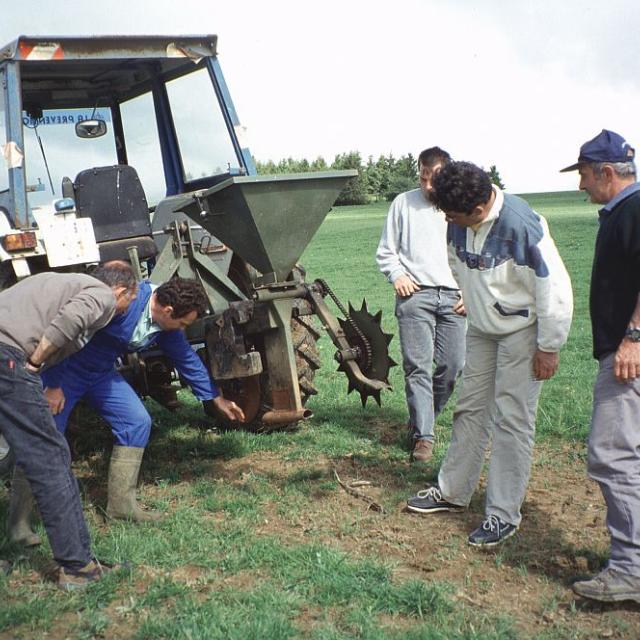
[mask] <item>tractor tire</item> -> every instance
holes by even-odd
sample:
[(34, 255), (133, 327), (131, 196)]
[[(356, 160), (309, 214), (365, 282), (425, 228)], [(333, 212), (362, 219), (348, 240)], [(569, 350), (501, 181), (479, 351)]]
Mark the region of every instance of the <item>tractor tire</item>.
[[(321, 364), (317, 341), (320, 335), (315, 329), (312, 323), (311, 316), (303, 316), (291, 318), (291, 328), (296, 361), (296, 366), (302, 406), (305, 406), (310, 397), (317, 394), (317, 390), (313, 383), (316, 371)], [(268, 370), (261, 375), (261, 386), (262, 390), (261, 403), (261, 410), (254, 424), (250, 425), (251, 430), (258, 433), (285, 432), (297, 431), (300, 422), (296, 422), (276, 425), (262, 423), (259, 416), (269, 410), (270, 390)]]
[(292, 319), (291, 324), (292, 334), (295, 351), (296, 363), (301, 396), (303, 407), (310, 396), (317, 394), (317, 390), (313, 383), (316, 371), (321, 365), (320, 353), (317, 344), (320, 335), (314, 327), (310, 316), (300, 316)]
[[(298, 423), (292, 423), (275, 425), (262, 423), (261, 416), (270, 409), (270, 387), (268, 370), (258, 376), (221, 382), (220, 386), (225, 397), (233, 400), (241, 406), (247, 415), (247, 422), (239, 424), (221, 420), (220, 425), (223, 430), (241, 430), (256, 433), (265, 433), (289, 431), (296, 431)], [(291, 327), (302, 406), (305, 406), (310, 397), (317, 394), (317, 390), (313, 383), (316, 371), (320, 366), (320, 357), (317, 342), (320, 335), (313, 326), (311, 315), (291, 318)], [(259, 403), (250, 402), (259, 393)]]
[[(261, 375), (221, 382), (220, 386), (225, 397), (233, 400), (244, 409), (248, 421), (242, 424), (219, 420), (220, 427), (225, 430), (240, 430), (257, 433), (292, 431), (297, 428), (298, 423), (278, 425), (267, 425), (260, 420), (261, 416), (271, 409), (270, 404), (269, 373), (265, 370)], [(315, 372), (320, 366), (320, 356), (317, 344), (320, 334), (315, 328), (311, 315), (298, 315), (291, 318), (291, 327), (302, 406), (304, 406), (311, 396), (318, 393), (314, 385)], [(245, 294), (252, 294), (250, 267), (235, 254), (230, 264), (229, 277)], [(304, 282), (305, 274), (304, 267), (298, 263), (293, 270), (291, 276)], [(255, 348), (262, 349), (258, 343)]]

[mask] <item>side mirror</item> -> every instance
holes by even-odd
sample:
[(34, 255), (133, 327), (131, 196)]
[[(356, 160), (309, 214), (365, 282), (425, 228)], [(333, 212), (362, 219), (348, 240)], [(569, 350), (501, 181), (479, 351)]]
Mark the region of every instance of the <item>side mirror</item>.
[(104, 120), (96, 119), (90, 119), (88, 120), (84, 120), (76, 123), (75, 128), (76, 135), (81, 138), (95, 138), (100, 137), (106, 134), (107, 130), (106, 122)]

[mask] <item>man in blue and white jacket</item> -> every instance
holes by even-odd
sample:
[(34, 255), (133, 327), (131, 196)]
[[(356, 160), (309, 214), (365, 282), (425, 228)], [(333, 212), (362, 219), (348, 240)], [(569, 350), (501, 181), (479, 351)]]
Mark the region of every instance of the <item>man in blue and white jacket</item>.
[(244, 415), (240, 407), (222, 397), (206, 368), (185, 337), (183, 330), (207, 311), (208, 301), (202, 285), (194, 280), (175, 278), (157, 287), (146, 281), (140, 283), (137, 296), (123, 315), (117, 316), (103, 329), (97, 332), (83, 349), (42, 374), (45, 393), (59, 431), (64, 432), (72, 409), (82, 398), (109, 423), (116, 440), (109, 467), (107, 514), (111, 517), (140, 521), (157, 520), (160, 514), (142, 510), (136, 500), (136, 487), (141, 461), (150, 435), (151, 418), (137, 394), (115, 368), (116, 359), (125, 353), (139, 351), (155, 343), (166, 354), (208, 412), (216, 410), (228, 419), (243, 421)]
[(438, 486), (420, 492), (408, 501), (409, 510), (421, 513), (462, 510), (468, 505), (478, 483), (487, 449), (492, 442), (484, 521), (468, 537), (472, 546), (495, 546), (515, 533), (521, 521), (520, 509), (526, 493), (533, 451), (536, 409), (542, 382), (555, 374), (559, 363), (559, 351), (568, 338), (573, 307), (570, 279), (543, 218), (533, 211), (526, 202), (495, 187), (481, 168), (466, 162), (455, 162), (444, 167), (434, 178), (434, 201), (449, 221), (448, 236), (449, 263), (464, 298), (468, 321), (466, 362), (454, 418), (451, 444), (439, 472)]

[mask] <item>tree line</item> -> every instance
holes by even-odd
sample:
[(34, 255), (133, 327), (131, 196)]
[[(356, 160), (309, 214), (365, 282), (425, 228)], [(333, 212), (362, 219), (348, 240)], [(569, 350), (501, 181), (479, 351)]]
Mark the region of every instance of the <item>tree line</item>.
[[(358, 170), (358, 176), (348, 182), (336, 201), (335, 205), (351, 205), (366, 204), (373, 201), (390, 201), (401, 193), (418, 187), (418, 172), (417, 159), (410, 153), (397, 158), (390, 154), (386, 156), (381, 155), (376, 161), (371, 155), (366, 162), (363, 162), (360, 152), (352, 151), (347, 153), (337, 154), (330, 166), (321, 156), (310, 162), (304, 158), (300, 160), (292, 158), (283, 159), (276, 163), (270, 160), (265, 162), (255, 161), (258, 173), (264, 175), (348, 169)], [(487, 173), (495, 184), (504, 189), (497, 167), (493, 164)]]

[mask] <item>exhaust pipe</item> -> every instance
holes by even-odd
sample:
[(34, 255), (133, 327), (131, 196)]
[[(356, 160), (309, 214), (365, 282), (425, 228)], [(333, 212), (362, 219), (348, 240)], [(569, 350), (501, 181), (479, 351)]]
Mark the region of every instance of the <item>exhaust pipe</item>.
[(261, 418), (261, 420), (264, 424), (271, 425), (275, 425), (286, 424), (296, 422), (303, 420), (307, 420), (312, 417), (313, 413), (310, 409), (302, 409), (300, 410), (274, 410), (266, 412)]

